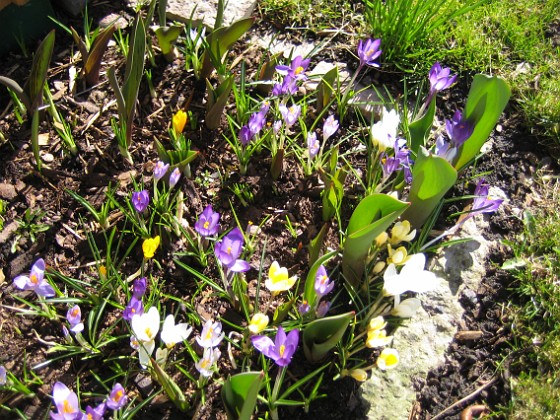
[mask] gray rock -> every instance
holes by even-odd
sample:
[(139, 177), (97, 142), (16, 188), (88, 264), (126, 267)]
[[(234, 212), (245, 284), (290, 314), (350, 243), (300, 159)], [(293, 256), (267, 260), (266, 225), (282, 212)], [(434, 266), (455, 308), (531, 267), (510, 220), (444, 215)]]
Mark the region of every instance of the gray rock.
[[(186, 23), (190, 21), (192, 15), (192, 26), (196, 27), (203, 24), (210, 29), (214, 29), (215, 20), (217, 13), (218, 0), (168, 0), (167, 9), (167, 18)], [(256, 0), (228, 0), (226, 4), (223, 21), (225, 26), (229, 26), (233, 22), (250, 17), (256, 6)], [(129, 6), (135, 7), (139, 0), (128, 0)]]

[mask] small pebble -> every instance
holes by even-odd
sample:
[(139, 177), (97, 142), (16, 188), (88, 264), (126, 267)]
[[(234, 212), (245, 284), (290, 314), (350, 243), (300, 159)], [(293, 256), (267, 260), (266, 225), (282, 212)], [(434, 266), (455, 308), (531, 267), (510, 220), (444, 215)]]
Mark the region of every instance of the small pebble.
[(53, 155), (49, 153), (46, 153), (42, 156), (42, 160), (46, 163), (50, 163), (54, 161), (54, 157)]

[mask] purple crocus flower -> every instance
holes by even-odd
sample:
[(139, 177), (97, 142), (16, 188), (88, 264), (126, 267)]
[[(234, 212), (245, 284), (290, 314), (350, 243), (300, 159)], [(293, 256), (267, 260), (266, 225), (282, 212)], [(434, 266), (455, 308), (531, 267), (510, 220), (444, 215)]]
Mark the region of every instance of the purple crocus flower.
[(315, 132), (309, 132), (307, 136), (307, 144), (309, 153), (309, 157), (311, 158), (315, 157), (318, 153), (320, 149), (320, 144), (318, 140), (317, 141), (317, 136)]
[(238, 135), (240, 143), (244, 146), (245, 146), (250, 143), (254, 135), (251, 131), (247, 125), (243, 126), (242, 126), (240, 130)]
[(133, 295), (128, 304), (123, 311), (123, 319), (129, 322), (131, 321), (134, 315), (142, 315), (144, 312), (143, 304), (141, 300)]
[(267, 357), (273, 359), (278, 366), (283, 367), (288, 366), (291, 361), (291, 359), (297, 348), (299, 340), (299, 330), (295, 329), (286, 334), (282, 326), (279, 326), (277, 334), (274, 343), (268, 336), (254, 336), (250, 338), (254, 347)]
[(77, 395), (61, 382), (56, 382), (53, 387), (53, 401), (57, 409), (58, 413), (50, 412), (51, 419), (58, 420), (82, 419), (83, 412), (80, 409)]
[(334, 286), (334, 282), (330, 281), (325, 267), (322, 264), (317, 271), (315, 279), (314, 288), (316, 293), (319, 300), (324, 296), (331, 292)]
[(220, 215), (218, 212), (213, 211), (212, 205), (208, 205), (204, 210), (197, 221), (194, 226), (196, 231), (202, 236), (213, 236), (218, 232)]
[(102, 420), (106, 410), (106, 406), (105, 402), (103, 402), (94, 408), (88, 405), (85, 412), (87, 420)]
[(298, 312), (302, 315), (303, 315), (307, 314), (310, 310), (311, 309), (309, 303), (305, 300), (300, 304), (298, 306)]
[(296, 123), (301, 113), (301, 107), (298, 105), (293, 105), (288, 108), (284, 105), (280, 105), (279, 108), (280, 112), (287, 127), (289, 128)]
[(174, 188), (175, 184), (176, 185), (180, 178), (181, 174), (180, 170), (177, 168), (175, 168), (172, 172), (169, 179), (169, 184), (170, 188)]
[(2, 365), (0, 365), (0, 386), (4, 386), (7, 382), (7, 372), (6, 368)]
[(305, 80), (308, 78), (305, 74), (310, 62), (310, 59), (303, 59), (300, 55), (294, 58), (289, 66), (284, 65), (280, 65), (276, 66), (276, 71), (281, 74), (286, 75), (296, 80)]
[(379, 54), (383, 51), (379, 50), (381, 39), (368, 39), (365, 43), (361, 40), (359, 41), (357, 50), (360, 61), (360, 67), (366, 65), (374, 67), (379, 67), (379, 64), (374, 61), (381, 55)]
[(503, 201), (503, 199), (491, 199), (488, 197), (489, 191), (489, 186), (484, 178), (480, 178), (475, 188), (474, 194), (476, 197), (473, 201), (472, 209), (467, 217), (472, 217), (477, 214), (494, 212), (499, 208)]
[(380, 159), (384, 178), (388, 177), (394, 172), (401, 170), (403, 170), (405, 180), (409, 185), (412, 181), (411, 163), (410, 156), (410, 151), (406, 145), (406, 140), (402, 139), (397, 139), (394, 144), (395, 155), (392, 157), (385, 152), (382, 153)]
[(325, 141), (329, 138), (338, 130), (339, 126), (339, 124), (337, 120), (335, 120), (333, 115), (330, 115), (325, 121), (323, 127), (323, 141)]
[(446, 130), (449, 137), (450, 137), (452, 146), (458, 148), (471, 136), (474, 129), (474, 125), (469, 121), (463, 118), (461, 112), (457, 110), (451, 120), (446, 120)]
[(273, 86), (272, 93), (273, 96), (279, 96), (287, 94), (292, 95), (297, 91), (297, 83), (296, 85), (297, 80), (289, 75), (286, 75), (281, 83), (277, 83)]
[(395, 157), (388, 156), (386, 152), (383, 152), (380, 157), (383, 174), (384, 178), (388, 178), (391, 174), (399, 170), (401, 166), (400, 160)]
[(146, 209), (148, 205), (150, 200), (149, 193), (146, 189), (141, 191), (135, 192), (132, 195), (132, 204), (135, 210), (139, 213), (143, 213)]
[(118, 410), (122, 408), (127, 404), (128, 398), (125, 391), (123, 387), (120, 383), (116, 383), (113, 387), (107, 399), (106, 404), (107, 408), (114, 410)]
[(153, 171), (153, 175), (155, 180), (157, 181), (161, 179), (166, 173), (169, 167), (169, 164), (164, 162), (160, 160), (155, 165)]
[(84, 328), (84, 325), (81, 320), (81, 310), (78, 304), (67, 310), (67, 314), (66, 318), (70, 325), (70, 331), (75, 333), (82, 332)]
[(244, 238), (242, 233), (238, 227), (236, 227), (214, 245), (214, 251), (218, 260), (232, 272), (244, 272), (250, 270), (250, 266), (245, 260), (238, 259), (241, 254), (244, 242)]
[(329, 310), (331, 306), (331, 302), (327, 301), (323, 301), (321, 302), (320, 302), (317, 308), (316, 313), (318, 318), (321, 318), (325, 316)]
[(136, 299), (140, 300), (144, 295), (146, 291), (147, 287), (147, 278), (145, 277), (144, 277), (136, 279), (133, 283), (133, 295)]
[(438, 61), (432, 67), (429, 72), (430, 90), (429, 95), (430, 97), (434, 94), (448, 88), (456, 81), (457, 75), (450, 75), (451, 69), (449, 68), (443, 68)]
[(33, 290), (38, 296), (47, 297), (55, 296), (55, 292), (53, 288), (44, 278), (45, 264), (44, 260), (40, 257), (33, 265), (29, 276), (23, 275), (17, 276), (14, 280), (14, 285), (20, 289), (25, 290)]
[(255, 135), (259, 133), (262, 129), (264, 126), (266, 122), (266, 113), (258, 112), (252, 114), (249, 120), (247, 125), (252, 134)]

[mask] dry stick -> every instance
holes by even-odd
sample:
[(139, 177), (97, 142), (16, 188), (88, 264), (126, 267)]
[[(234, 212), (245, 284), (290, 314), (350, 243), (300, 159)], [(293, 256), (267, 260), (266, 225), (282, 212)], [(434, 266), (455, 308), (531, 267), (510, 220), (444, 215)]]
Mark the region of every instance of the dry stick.
[(436, 420), (443, 417), (444, 414), (460, 405), (465, 402), (466, 402), (474, 397), (491, 385), (497, 380), (497, 376), (494, 376), (490, 381), (483, 385), (478, 388), (470, 394), (454, 403), (450, 406), (445, 409), (432, 418), (431, 420)]

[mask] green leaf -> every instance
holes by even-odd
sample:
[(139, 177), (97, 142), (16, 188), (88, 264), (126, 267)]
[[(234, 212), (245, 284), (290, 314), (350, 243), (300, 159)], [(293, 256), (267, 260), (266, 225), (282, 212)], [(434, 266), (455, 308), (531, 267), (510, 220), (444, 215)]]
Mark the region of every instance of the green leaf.
[(206, 80), (209, 96), (207, 110), (205, 121), (206, 126), (210, 129), (216, 129), (219, 127), (221, 118), (234, 82), (234, 77), (232, 75), (225, 80), (214, 90), (207, 78)]
[(234, 22), (231, 26), (217, 29), (207, 36), (206, 40), (210, 50), (205, 51), (203, 55), (203, 64), (201, 72), (201, 77), (208, 78), (215, 67), (222, 64), (222, 57), (240, 37), (246, 33), (250, 29), (254, 22), (254, 18), (248, 18)]
[(474, 159), (494, 128), (499, 118), (508, 102), (511, 95), (511, 90), (504, 80), (496, 76), (491, 77), (485, 75), (479, 74), (475, 76), (469, 92), (464, 112), (463, 117), (474, 125), (474, 129), (472, 134), (465, 142), (460, 149), (456, 160), (454, 166), (457, 170), (461, 169)]
[(361, 280), (365, 267), (365, 262), (370, 249), (373, 242), (378, 235), (384, 231), (403, 213), (410, 203), (403, 202), (385, 194), (376, 193), (364, 198), (358, 205), (351, 216), (346, 232), (346, 239), (344, 243), (342, 266), (343, 272), (346, 279), (353, 287), (357, 287)]
[(83, 59), (85, 63), (84, 66), (85, 79), (87, 84), (91, 86), (97, 84), (99, 80), (99, 72), (103, 55), (107, 48), (108, 42), (112, 37), (115, 30), (115, 25), (113, 24), (103, 30), (95, 39), (89, 53)]
[(408, 220), (413, 228), (420, 228), (440, 202), (446, 193), (455, 183), (457, 179), (457, 172), (449, 162), (443, 158), (432, 154), (423, 147), (421, 147), (412, 170), (412, 182), (408, 198), (411, 204), (403, 215), (403, 219)]
[[(138, 95), (141, 80), (144, 73), (144, 66), (146, 47), (146, 34), (142, 18), (137, 17), (135, 21), (131, 36), (123, 86), (122, 90), (126, 109), (126, 121), (127, 127), (131, 128), (136, 102)], [(127, 137), (131, 137), (131, 133), (127, 133)]]
[(410, 148), (416, 157), (420, 146), (425, 146), (427, 139), (431, 131), (435, 114), (436, 106), (436, 98), (435, 94), (427, 110), (422, 117), (410, 123), (408, 127), (410, 138)]
[(250, 420), (255, 409), (259, 390), (260, 390), (264, 376), (264, 372), (245, 372), (237, 374), (228, 378), (224, 383), (221, 391), (221, 395), (228, 419), (245, 420)]
[(324, 238), (328, 230), (329, 223), (324, 223), (321, 229), (315, 238), (311, 240), (308, 246), (309, 252), (309, 265), (312, 266), (319, 257), (323, 246)]
[(174, 25), (169, 27), (155, 27), (154, 31), (158, 40), (159, 45), (165, 57), (168, 62), (172, 62), (175, 57), (175, 54), (173, 54), (174, 44), (177, 39), (183, 30), (183, 26)]
[(8, 88), (12, 90), (19, 100), (23, 103), (25, 107), (29, 110), (31, 106), (31, 102), (27, 94), (21, 86), (17, 82), (12, 79), (8, 78), (9, 77), (0, 76), (0, 83), (4, 85)]
[(188, 410), (190, 406), (182, 390), (177, 384), (158, 364), (155, 359), (151, 358), (151, 366), (159, 383), (161, 384), (164, 390), (169, 398), (175, 405), (180, 411), (184, 412)]
[(31, 73), (27, 83), (27, 92), (31, 105), (27, 111), (31, 114), (39, 107), (42, 101), (43, 90), (54, 46), (55, 38), (55, 32), (53, 29), (41, 43), (35, 53), (32, 65)]
[(303, 344), (305, 356), (310, 362), (315, 363), (319, 362), (325, 358), (328, 352), (335, 347), (342, 337), (350, 322), (356, 316), (354, 311), (347, 313), (314, 320), (306, 326), (303, 332)]
[(334, 88), (335, 84), (338, 79), (338, 68), (336, 66), (323, 75), (317, 87), (317, 112), (321, 112), (325, 108), (328, 106), (332, 99), (334, 94)]
[[(276, 67), (279, 63), (284, 53), (280, 52), (271, 56), (271, 58), (263, 64), (259, 72), (258, 81), (262, 81), (264, 82), (273, 80), (276, 71)], [(271, 89), (271, 84), (258, 84), (257, 91), (263, 96), (268, 96)]]

